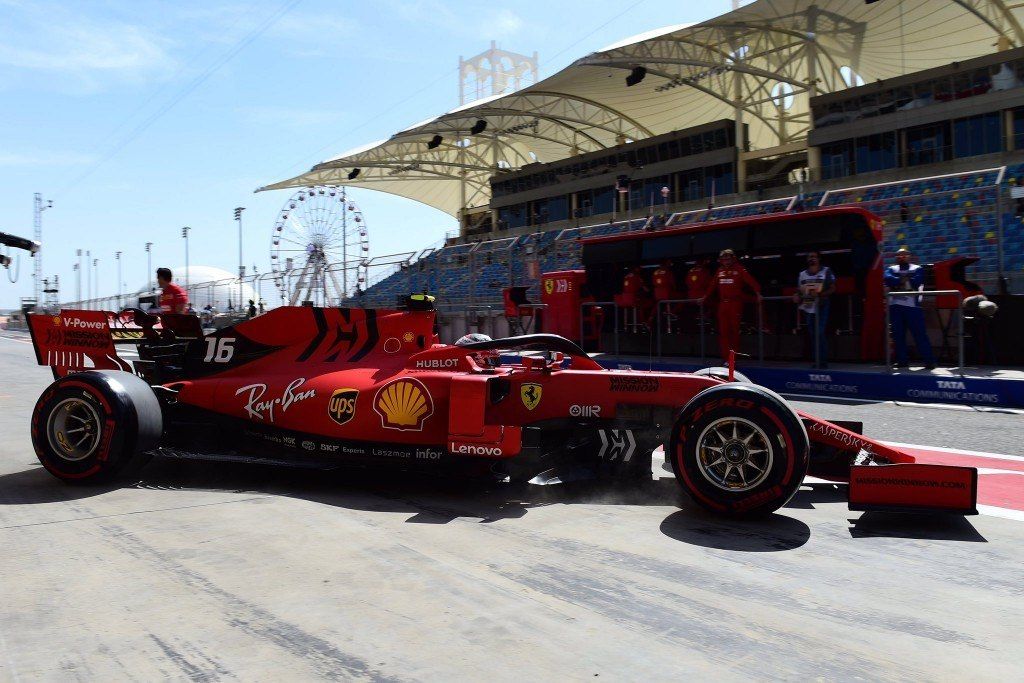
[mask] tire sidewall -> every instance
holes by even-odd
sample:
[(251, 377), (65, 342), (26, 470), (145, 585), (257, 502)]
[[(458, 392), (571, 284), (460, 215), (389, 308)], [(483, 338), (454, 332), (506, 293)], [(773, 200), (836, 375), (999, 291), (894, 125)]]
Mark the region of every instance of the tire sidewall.
[[(804, 427), (795, 412), (775, 393), (758, 386), (729, 384), (713, 387), (702, 392), (689, 402), (675, 422), (670, 443), (671, 463), (677, 480), (695, 502), (713, 512), (730, 516), (757, 516), (771, 513), (786, 504), (798, 489), (806, 474), (809, 461), (808, 439)], [(734, 493), (719, 488), (706, 479), (697, 465), (697, 442), (704, 429), (711, 423), (724, 417), (735, 417), (750, 421), (767, 434), (771, 445), (773, 460), (768, 476), (753, 489)]]
[[(134, 413), (115, 392), (97, 382), (93, 378), (73, 375), (53, 383), (38, 400), (33, 413), (31, 429), (32, 442), (39, 461), (51, 474), (65, 481), (78, 482), (98, 482), (110, 478), (123, 468), (132, 455), (131, 433), (134, 422)], [(86, 458), (78, 461), (70, 461), (61, 457), (52, 446), (48, 437), (49, 419), (56, 406), (68, 398), (79, 399), (91, 406), (100, 417), (100, 443), (96, 450)]]

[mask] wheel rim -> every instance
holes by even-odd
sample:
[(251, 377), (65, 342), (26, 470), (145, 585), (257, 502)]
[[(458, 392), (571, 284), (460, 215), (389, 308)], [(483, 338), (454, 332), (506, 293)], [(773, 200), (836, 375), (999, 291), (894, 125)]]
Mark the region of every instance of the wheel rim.
[(100, 442), (101, 432), (101, 423), (99, 415), (93, 406), (79, 398), (70, 398), (62, 401), (51, 411), (47, 428), (47, 435), (52, 451), (62, 459), (74, 462), (83, 460), (95, 452)]
[(734, 493), (748, 491), (758, 486), (767, 478), (773, 464), (773, 452), (769, 437), (760, 427), (748, 420), (736, 417), (727, 417), (713, 421), (703, 431), (698, 439), (697, 466), (701, 473), (710, 483), (723, 490)]

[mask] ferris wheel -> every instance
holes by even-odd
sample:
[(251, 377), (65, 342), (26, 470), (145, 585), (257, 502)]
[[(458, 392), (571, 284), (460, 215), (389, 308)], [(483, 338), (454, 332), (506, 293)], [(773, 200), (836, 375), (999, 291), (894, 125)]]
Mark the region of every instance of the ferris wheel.
[(344, 187), (316, 186), (300, 189), (287, 200), (279, 213), (272, 233), (270, 258), (275, 281), (283, 302), (293, 306), (307, 301), (319, 306), (339, 305), (365, 286), (369, 247), (367, 227), (361, 211), (348, 196)]

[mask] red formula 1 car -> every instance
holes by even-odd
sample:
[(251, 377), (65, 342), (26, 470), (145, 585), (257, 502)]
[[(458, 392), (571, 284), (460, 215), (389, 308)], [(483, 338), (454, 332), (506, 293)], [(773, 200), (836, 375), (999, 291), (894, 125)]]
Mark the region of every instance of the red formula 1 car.
[[(911, 456), (860, 435), (854, 425), (829, 422), (793, 410), (782, 397), (760, 386), (693, 374), (606, 370), (564, 337), (541, 334), (456, 345), (438, 344), (432, 304), (410, 299), (408, 311), (302, 307), (281, 309), (206, 335), (194, 316), (73, 311), (29, 317), (38, 362), (53, 367), (56, 380), (39, 398), (32, 417), (31, 436), (39, 460), (55, 477), (72, 482), (101, 481), (136, 470), (153, 454), (335, 467), (343, 464), (477, 474), (524, 482), (540, 474), (590, 471), (598, 476), (651, 480), (652, 452), (663, 445), (680, 486), (702, 507), (732, 516), (768, 513), (786, 504), (808, 474), (851, 483), (851, 507), (975, 512), (976, 470), (916, 464)], [(116, 353), (122, 343), (135, 346), (139, 360), (127, 360)]]

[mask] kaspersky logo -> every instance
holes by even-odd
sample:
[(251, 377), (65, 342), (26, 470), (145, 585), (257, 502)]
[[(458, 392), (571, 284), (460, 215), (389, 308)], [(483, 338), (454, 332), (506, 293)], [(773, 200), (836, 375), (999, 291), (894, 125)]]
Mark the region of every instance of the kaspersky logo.
[(385, 385), (376, 394), (373, 403), (374, 410), (380, 415), (383, 428), (407, 431), (422, 431), (425, 422), (434, 412), (433, 400), (424, 384), (418, 380), (411, 378), (402, 378)]

